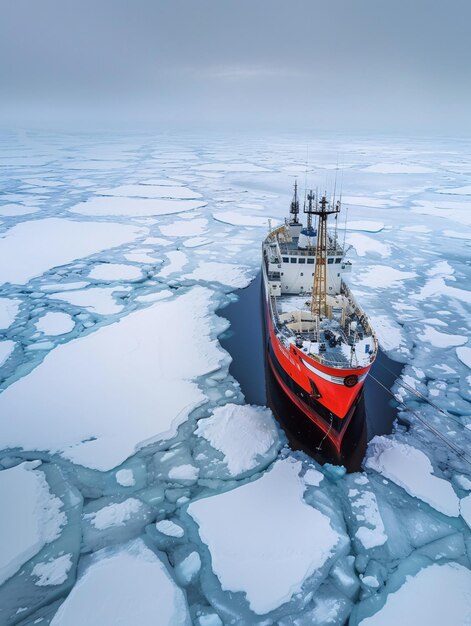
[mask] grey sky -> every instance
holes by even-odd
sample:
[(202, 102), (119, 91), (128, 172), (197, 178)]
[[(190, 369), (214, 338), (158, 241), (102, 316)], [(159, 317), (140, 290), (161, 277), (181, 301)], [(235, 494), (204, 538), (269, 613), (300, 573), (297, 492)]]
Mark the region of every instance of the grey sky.
[(208, 127), (288, 130), (309, 129), (342, 130), (425, 131), (454, 134), (471, 131), (471, 38), (469, 34), (471, 7), (469, 0), (238, 0), (2, 0), (0, 23), (0, 114), (4, 121), (14, 116), (28, 118), (94, 117), (98, 119), (139, 121), (175, 127)]

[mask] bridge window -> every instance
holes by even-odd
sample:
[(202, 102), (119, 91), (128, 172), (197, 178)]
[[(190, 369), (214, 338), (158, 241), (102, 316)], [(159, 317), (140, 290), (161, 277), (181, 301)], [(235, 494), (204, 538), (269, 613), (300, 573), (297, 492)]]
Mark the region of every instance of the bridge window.
[(282, 261), (285, 263), (288, 263), (289, 261), (288, 257), (282, 257)]
[(333, 258), (328, 258), (328, 264), (333, 264), (334, 260)]
[(335, 263), (337, 264), (341, 263), (341, 257), (339, 257), (335, 259)]
[(308, 264), (314, 264), (314, 258), (308, 258), (307, 261)]
[(295, 257), (291, 257), (290, 259), (290, 263), (297, 263), (297, 258)]
[(298, 262), (302, 264), (305, 264), (305, 258), (299, 258), (299, 261)]

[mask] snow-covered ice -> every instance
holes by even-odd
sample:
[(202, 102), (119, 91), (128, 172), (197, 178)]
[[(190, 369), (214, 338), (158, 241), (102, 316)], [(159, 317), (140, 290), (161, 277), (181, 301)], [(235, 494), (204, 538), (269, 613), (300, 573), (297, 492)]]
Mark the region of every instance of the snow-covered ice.
[(100, 195), (107, 196), (141, 197), (144, 198), (164, 198), (187, 199), (197, 199), (202, 195), (186, 187), (165, 185), (153, 185), (148, 183), (144, 185), (122, 185), (118, 187), (106, 189), (97, 189), (96, 193)]
[(471, 609), (471, 571), (459, 564), (453, 563), (432, 564), (422, 569), (414, 576), (409, 576), (401, 587), (388, 595), (384, 607), (372, 616), (361, 620), (361, 626), (395, 626), (399, 624), (423, 624), (429, 626), (442, 626), (446, 624), (464, 626), (470, 623)]
[[(268, 228), (268, 217), (264, 216), (258, 216), (243, 214), (233, 211), (219, 211), (212, 213), (215, 220), (232, 225), (239, 226), (262, 227)], [(276, 226), (276, 220), (272, 220), (273, 226)]]
[(377, 174), (427, 174), (432, 173), (435, 171), (428, 167), (405, 163), (378, 163), (364, 168), (364, 171)]
[(0, 340), (0, 367), (6, 362), (13, 352), (15, 347), (15, 342), (12, 340)]
[(159, 199), (124, 197), (117, 197), (105, 196), (91, 198), (74, 206), (70, 211), (79, 214), (89, 216), (149, 216), (166, 215), (190, 211), (205, 205), (205, 203), (199, 200), (183, 200)]
[(225, 461), (230, 472), (234, 476), (253, 469), (257, 466), (257, 457), (265, 455), (279, 440), (278, 434), (271, 411), (267, 408), (245, 405), (228, 404), (214, 410), (211, 417), (199, 420), (195, 434), (206, 439), (212, 447), (223, 453)]
[(46, 562), (40, 562), (35, 565), (32, 570), (32, 575), (37, 577), (35, 584), (39, 586), (60, 585), (67, 580), (68, 573), (72, 566), (72, 554), (66, 554), (52, 559)]
[(23, 564), (39, 552), (44, 545), (54, 540), (60, 535), (61, 529), (67, 520), (62, 510), (62, 502), (51, 493), (43, 472), (39, 468), (41, 462), (26, 462), (0, 472), (0, 499), (2, 503), (2, 514), (0, 518), (0, 585), (19, 570)]
[(173, 581), (165, 565), (145, 544), (139, 539), (114, 551), (102, 550), (95, 555), (81, 575), (72, 591), (52, 619), (51, 626), (102, 626), (106, 624), (139, 624), (139, 626), (153, 626), (157, 623), (163, 626), (190, 626), (191, 622), (184, 594)]
[(14, 321), (19, 311), (21, 301), (17, 299), (3, 298), (3, 296), (0, 300), (0, 329), (5, 329), (9, 328)]
[(420, 499), (447, 516), (455, 517), (459, 516), (459, 499), (450, 483), (446, 480), (435, 475), (433, 467), (428, 457), (420, 450), (410, 445), (402, 443), (390, 438), (375, 436), (370, 443), (365, 467), (375, 470), (404, 489), (412, 496)]
[(68, 333), (73, 330), (75, 325), (74, 321), (70, 315), (66, 313), (57, 311), (50, 311), (40, 317), (36, 324), (36, 329), (45, 335), (52, 336), (59, 336)]
[(113, 503), (106, 506), (94, 513), (87, 514), (83, 517), (90, 520), (91, 525), (98, 530), (103, 530), (115, 526), (122, 526), (127, 521), (140, 510), (143, 505), (141, 501), (135, 498), (130, 498), (119, 503)]
[(136, 481), (135, 480), (133, 471), (130, 469), (121, 469), (116, 472), (116, 480), (119, 485), (126, 487), (134, 486)]
[(8, 282), (22, 284), (54, 267), (67, 264), (73, 261), (134, 240), (143, 235), (146, 231), (135, 226), (108, 222), (102, 223), (55, 218), (48, 218), (18, 223), (8, 230), (0, 240), (0, 283)]
[(189, 505), (188, 511), (198, 525), (201, 538), (208, 546), (211, 554), (211, 566), (225, 590), (244, 592), (251, 608), (258, 615), (268, 613), (291, 599), (301, 588), (304, 581), (317, 570), (326, 565), (341, 542), (341, 536), (332, 528), (329, 518), (318, 510), (306, 504), (303, 499), (304, 484), (300, 476), (301, 464), (287, 459), (276, 463), (273, 468), (257, 480), (227, 492), (195, 501)]
[(109, 281), (132, 280), (138, 280), (142, 278), (142, 273), (140, 269), (132, 265), (115, 263), (104, 263), (94, 266), (89, 274), (90, 278), (97, 280)]
[[(48, 450), (57, 452), (76, 463), (102, 470), (114, 468), (147, 442), (173, 437), (178, 427), (188, 416), (192, 409), (204, 402), (205, 396), (192, 379), (218, 368), (225, 356), (210, 337), (208, 316), (212, 292), (196, 286), (191, 292), (169, 301), (160, 302), (138, 311), (92, 334), (57, 347), (35, 370), (6, 389), (0, 396), (0, 411), (3, 417), (0, 438), (2, 448), (19, 447), (28, 450)], [(183, 359), (158, 359), (157, 354), (174, 354), (178, 345), (186, 352)], [(179, 330), (177, 334), (167, 332), (179, 319)], [(37, 407), (41, 407), (42, 420), (38, 420)]]
[(167, 237), (184, 237), (201, 235), (206, 232), (208, 224), (208, 220), (201, 218), (195, 218), (191, 220), (181, 220), (165, 225), (161, 225), (159, 228), (163, 235)]
[(251, 280), (245, 268), (241, 266), (233, 264), (208, 261), (204, 261), (199, 263), (197, 267), (189, 274), (184, 275), (185, 279), (190, 280), (210, 282), (217, 282), (235, 288), (242, 288), (247, 286)]

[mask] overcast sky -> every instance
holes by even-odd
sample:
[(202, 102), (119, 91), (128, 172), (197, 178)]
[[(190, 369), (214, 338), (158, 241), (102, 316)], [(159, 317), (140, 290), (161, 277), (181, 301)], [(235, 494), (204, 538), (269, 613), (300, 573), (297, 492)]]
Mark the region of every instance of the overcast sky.
[(326, 130), (432, 132), (443, 134), (469, 134), (471, 130), (471, 4), (468, 0), (14, 0), (2, 0), (0, 18), (0, 120), (73, 119), (77, 117), (148, 123), (157, 127), (188, 128), (238, 128), (280, 130), (322, 129)]

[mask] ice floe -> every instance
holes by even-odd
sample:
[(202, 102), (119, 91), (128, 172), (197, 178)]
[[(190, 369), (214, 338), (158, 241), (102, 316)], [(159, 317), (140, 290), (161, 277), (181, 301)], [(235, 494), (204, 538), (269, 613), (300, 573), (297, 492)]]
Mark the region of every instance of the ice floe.
[(406, 163), (379, 163), (363, 168), (363, 171), (379, 174), (425, 174), (432, 173), (435, 171), (428, 167)]
[(0, 297), (0, 329), (5, 329), (9, 328), (14, 321), (18, 313), (21, 302), (20, 300), (12, 298), (6, 298)]
[(195, 200), (148, 199), (150, 198), (109, 197), (93, 197), (72, 207), (70, 211), (78, 214), (90, 216), (143, 216), (166, 215), (190, 211), (205, 205), (203, 201)]
[(195, 501), (189, 505), (188, 512), (198, 525), (201, 538), (208, 546), (211, 556), (211, 567), (225, 590), (244, 593), (253, 612), (260, 615), (270, 612), (291, 599), (293, 595), (300, 591), (304, 581), (317, 571), (325, 567), (344, 543), (340, 534), (332, 528), (329, 518), (318, 510), (306, 504), (303, 499), (304, 483), (300, 477), (301, 463), (288, 460), (276, 462), (273, 468), (257, 480), (227, 492)]
[(443, 626), (443, 624), (464, 625), (468, 623), (471, 612), (471, 597), (469, 591), (471, 587), (471, 571), (458, 563), (446, 563), (444, 564), (431, 564), (420, 570), (417, 574), (407, 576), (403, 585), (388, 594), (383, 608), (373, 615), (365, 618), (358, 622), (362, 626), (394, 626), (399, 623), (406, 624), (427, 624), (427, 626)]
[(89, 274), (89, 277), (96, 280), (111, 281), (118, 281), (137, 280), (141, 279), (143, 275), (140, 269), (131, 265), (115, 263), (101, 263), (101, 264), (94, 266)]
[(157, 623), (163, 626), (190, 626), (191, 622), (184, 594), (173, 581), (165, 565), (145, 544), (140, 538), (114, 551), (103, 550), (94, 555), (82, 573), (72, 591), (52, 619), (51, 626), (84, 626), (102, 626), (106, 624), (138, 624), (142, 626), (153, 626)]
[[(215, 220), (232, 225), (240, 226), (259, 227), (264, 227), (268, 228), (268, 217), (264, 216), (245, 215), (234, 211), (220, 211), (212, 213)], [(276, 225), (277, 220), (273, 220), (273, 226)]]
[(13, 352), (15, 347), (15, 342), (12, 340), (2, 340), (0, 343), (0, 368), (6, 362)]
[(255, 468), (258, 464), (257, 457), (266, 456), (269, 450), (277, 445), (279, 441), (278, 432), (271, 412), (268, 408), (246, 405), (227, 404), (214, 410), (211, 417), (199, 420), (195, 434), (206, 439), (213, 448), (222, 452), (230, 474), (234, 476)]
[(202, 195), (186, 187), (179, 186), (159, 185), (152, 185), (148, 183), (144, 185), (122, 185), (118, 187), (106, 189), (100, 189), (96, 190), (97, 194), (105, 196), (120, 196), (131, 197), (154, 198), (196, 199)]
[(465, 346), (461, 347), (456, 348), (456, 353), (459, 360), (469, 368), (471, 369), (471, 347)]
[(57, 557), (45, 562), (40, 562), (35, 565), (32, 570), (32, 575), (37, 578), (35, 584), (39, 586), (60, 585), (66, 581), (70, 570), (72, 566), (72, 554), (66, 554)]
[(61, 511), (62, 502), (50, 492), (48, 484), (42, 471), (38, 468), (41, 462), (26, 462), (0, 472), (0, 500), (3, 504), (0, 522), (0, 584), (17, 572), (23, 564), (40, 551), (45, 544), (49, 543), (58, 537), (66, 520), (65, 514)]
[(357, 279), (359, 283), (371, 288), (381, 288), (392, 287), (398, 285), (403, 281), (409, 279), (414, 278), (418, 275), (415, 272), (399, 270), (393, 267), (382, 265), (379, 265), (368, 268), (366, 268)]
[(75, 323), (71, 316), (69, 314), (62, 312), (55, 312), (51, 311), (40, 317), (36, 324), (36, 329), (45, 335), (52, 336), (59, 336), (68, 333), (73, 330)]
[(196, 268), (189, 274), (184, 275), (184, 279), (191, 280), (209, 282), (217, 282), (235, 288), (242, 288), (247, 286), (251, 280), (246, 268), (238, 265), (227, 263), (222, 263), (209, 261), (207, 262), (200, 262)]
[(374, 437), (369, 445), (366, 467), (375, 470), (394, 482), (407, 491), (411, 495), (425, 502), (435, 509), (446, 515), (454, 517), (459, 516), (459, 499), (450, 483), (446, 480), (435, 475), (433, 467), (428, 457), (420, 450), (410, 445), (385, 437)]
[(174, 222), (170, 224), (158, 226), (163, 235), (167, 237), (184, 237), (201, 235), (207, 231), (208, 220), (201, 218), (195, 218), (191, 220)]
[(122, 244), (133, 241), (144, 234), (146, 230), (134, 226), (109, 222), (102, 223), (55, 218), (47, 218), (17, 224), (8, 230), (0, 239), (0, 283), (8, 282), (22, 284), (54, 267), (67, 264), (73, 261)]
[[(108, 470), (121, 463), (141, 446), (149, 442), (174, 436), (177, 428), (188, 416), (192, 409), (204, 402), (205, 396), (192, 379), (216, 369), (226, 357), (211, 337), (207, 315), (211, 307), (212, 291), (195, 286), (190, 292), (172, 300), (160, 302), (130, 314), (121, 320), (87, 336), (59, 346), (47, 355), (44, 361), (27, 376), (17, 381), (0, 394), (0, 411), (3, 417), (0, 438), (1, 448), (18, 447), (28, 450), (48, 450), (59, 453), (76, 463), (102, 470)], [(174, 354), (179, 345), (184, 352), (184, 359), (161, 359), (157, 355)], [(175, 320), (179, 320), (178, 333), (169, 333), (167, 328), (173, 328)], [(36, 407), (41, 407), (42, 420), (38, 420)]]
[(358, 255), (359, 256), (364, 256), (367, 254), (373, 253), (385, 258), (391, 255), (391, 248), (389, 244), (386, 244), (377, 240), (372, 237), (358, 233), (349, 233), (346, 238), (347, 243), (353, 247)]

